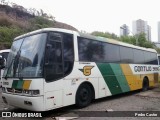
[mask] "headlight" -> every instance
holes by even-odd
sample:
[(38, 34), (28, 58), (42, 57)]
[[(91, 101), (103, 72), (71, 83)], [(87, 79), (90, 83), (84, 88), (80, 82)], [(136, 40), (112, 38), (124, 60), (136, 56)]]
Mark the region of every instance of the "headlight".
[(36, 96), (40, 95), (40, 91), (38, 90), (24, 90), (22, 91), (23, 95)]

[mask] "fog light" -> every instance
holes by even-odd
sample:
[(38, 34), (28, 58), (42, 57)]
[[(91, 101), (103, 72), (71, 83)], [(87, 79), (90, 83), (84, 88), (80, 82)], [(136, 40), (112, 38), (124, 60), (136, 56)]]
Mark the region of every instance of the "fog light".
[(28, 101), (24, 101), (25, 106), (26, 105), (28, 105), (32, 106), (32, 102)]

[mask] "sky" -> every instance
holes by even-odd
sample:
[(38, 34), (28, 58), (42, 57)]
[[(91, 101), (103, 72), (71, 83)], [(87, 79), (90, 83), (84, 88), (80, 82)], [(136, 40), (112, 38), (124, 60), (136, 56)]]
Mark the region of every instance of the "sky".
[(55, 18), (55, 20), (71, 25), (76, 28), (80, 31), (82, 30), (91, 33), (89, 32), (97, 31), (108, 32), (117, 34), (119, 37), (120, 33), (120, 26), (124, 24), (128, 25), (131, 32), (132, 30), (132, 23), (134, 20), (141, 19), (147, 21), (148, 25), (152, 26), (151, 27), (151, 39), (154, 43), (158, 41), (158, 21), (160, 21), (160, 13), (159, 0), (5, 0), (7, 1), (15, 3), (29, 9), (30, 8), (36, 8), (37, 10), (41, 9), (48, 14), (52, 14)]

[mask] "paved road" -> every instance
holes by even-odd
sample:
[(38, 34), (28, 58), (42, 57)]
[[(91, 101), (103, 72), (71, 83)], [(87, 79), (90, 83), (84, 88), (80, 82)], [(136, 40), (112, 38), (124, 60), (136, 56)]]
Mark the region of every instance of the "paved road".
[[(42, 113), (43, 118), (41, 119), (47, 120), (62, 119), (62, 120), (67, 119), (71, 119), (75, 118), (79, 120), (85, 119), (88, 120), (104, 120), (109, 119), (114, 120), (118, 117), (102, 117), (99, 116), (104, 115), (103, 113), (114, 113), (113, 116), (122, 116), (133, 115), (142, 113), (146, 114), (146, 112), (140, 112), (143, 111), (148, 111), (149, 113), (155, 111), (160, 111), (160, 90), (159, 88), (155, 88), (145, 92), (139, 91), (118, 95), (110, 97), (104, 98), (97, 100), (96, 100), (89, 106), (85, 108), (81, 109), (76, 108), (74, 105), (67, 107), (62, 108), (55, 110), (50, 111)], [(153, 120), (159, 120), (160, 118), (156, 117), (119, 117), (117, 118), (121, 120), (126, 120), (124, 119), (131, 120), (129, 119), (133, 120), (137, 119), (142, 120), (140, 119), (148, 120), (152, 119)], [(31, 112), (29, 111), (28, 111), (11, 107), (6, 111), (15, 112), (21, 112), (19, 113), (26, 112)], [(6, 105), (2, 102), (1, 95), (1, 89), (0, 91), (0, 109), (4, 108), (5, 106)], [(0, 118), (0, 119), (7, 120), (10, 118)], [(93, 115), (98, 115), (99, 117), (91, 117), (92, 116), (95, 116)], [(96, 112), (98, 111), (109, 111), (107, 112)], [(131, 113), (126, 111), (136, 111)], [(80, 117), (81, 116), (90, 116), (90, 117)], [(23, 118), (16, 118), (16, 119), (20, 120)], [(25, 119), (29, 120), (32, 118), (26, 118)], [(115, 111), (122, 111), (116, 113)], [(92, 111), (97, 111), (95, 112), (90, 112)], [(160, 112), (158, 114), (160, 117)], [(83, 112), (86, 111), (88, 112)]]

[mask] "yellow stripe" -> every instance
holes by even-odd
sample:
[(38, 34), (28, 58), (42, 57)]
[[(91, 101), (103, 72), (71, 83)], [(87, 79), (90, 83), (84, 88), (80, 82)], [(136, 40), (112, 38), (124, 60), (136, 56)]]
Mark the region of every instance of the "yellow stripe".
[(31, 80), (24, 80), (23, 89), (24, 89), (28, 90), (30, 86), (31, 82)]
[(125, 76), (127, 81), (130, 88), (130, 90), (135, 90), (143, 88), (142, 87), (142, 81), (140, 75), (133, 75), (132, 71), (129, 65), (130, 64), (123, 64), (119, 65), (121, 66), (123, 73)]

